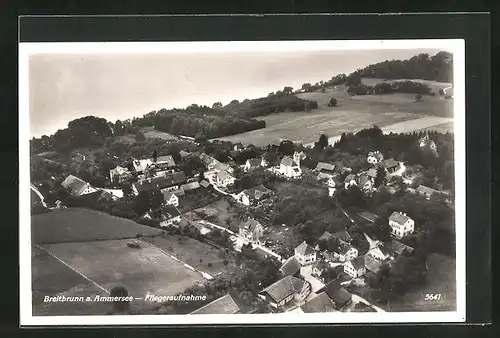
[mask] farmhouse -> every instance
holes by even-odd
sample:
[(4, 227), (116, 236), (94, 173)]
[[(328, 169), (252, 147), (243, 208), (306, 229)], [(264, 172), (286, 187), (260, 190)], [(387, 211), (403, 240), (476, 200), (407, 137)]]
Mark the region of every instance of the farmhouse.
[(363, 276), (366, 272), (365, 260), (365, 256), (360, 256), (358, 257), (345, 263), (344, 266), (344, 272), (346, 273), (353, 278), (357, 278)]
[(171, 205), (167, 205), (161, 208), (161, 215), (160, 226), (163, 226), (161, 227), (172, 225), (176, 226), (180, 223), (181, 219), (181, 214), (180, 212), (175, 206)]
[(176, 207), (180, 206), (179, 205), (179, 199), (177, 195), (173, 192), (167, 190), (163, 190), (162, 193), (164, 197), (164, 203), (168, 205), (172, 205)]
[(247, 240), (252, 243), (260, 244), (260, 241), (263, 235), (264, 229), (262, 225), (257, 221), (254, 219), (250, 218), (245, 222), (239, 225), (239, 236), (244, 239)]
[(202, 163), (204, 164), (208, 171), (211, 171), (215, 169), (215, 165), (220, 162), (211, 156), (204, 153), (203, 153), (199, 155), (199, 157)]
[(220, 170), (222, 171), (218, 171), (215, 176), (215, 181), (217, 185), (221, 186), (226, 187), (235, 183), (235, 178), (225, 170)]
[(369, 152), (367, 158), (367, 162), (371, 164), (376, 164), (384, 160), (383, 154), (378, 151), (371, 151), (373, 152)]
[(388, 257), (389, 259), (389, 255), (387, 252), (384, 247), (378, 246), (369, 249), (366, 254), (366, 257), (369, 257), (374, 259), (378, 261), (385, 261)]
[(335, 165), (327, 163), (321, 162), (319, 162), (316, 167), (313, 171), (314, 172), (318, 173), (317, 180), (333, 178), (336, 174), (335, 169)]
[(439, 191), (423, 185), (419, 185), (416, 190), (419, 194), (424, 196), (428, 199), (430, 199), (432, 195), (440, 195), (443, 193)]
[(354, 247), (348, 243), (340, 240), (339, 243), (339, 247), (337, 251), (336, 253), (335, 251), (335, 257), (342, 262), (350, 261), (358, 256), (358, 250)]
[(301, 265), (307, 265), (311, 264), (315, 262), (317, 258), (317, 253), (315, 249), (310, 246), (304, 241), (303, 243), (302, 243), (297, 247), (294, 249), (295, 256)]
[(335, 309), (340, 310), (346, 307), (352, 303), (352, 295), (348, 291), (341, 287), (337, 281), (335, 281), (330, 283), (325, 287), (324, 291), (333, 302)]
[(331, 234), (331, 237), (336, 238), (341, 241), (345, 242), (350, 243), (352, 239), (350, 235), (346, 230), (341, 230), (343, 231), (336, 232), (333, 234)]
[(295, 151), (293, 155), (293, 159), (295, 163), (296, 163), (300, 166), (302, 160), (303, 160), (307, 157), (305, 153), (303, 151), (297, 152), (299, 151)]
[(283, 175), (288, 178), (297, 178), (301, 176), (302, 172), (302, 171), (299, 164), (290, 157), (288, 156), (284, 156), (281, 161), (278, 171), (281, 175)]
[(170, 155), (166, 155), (168, 156), (159, 156), (154, 163), (160, 170), (167, 170), (176, 167), (176, 164), (172, 156)]
[(231, 296), (228, 294), (215, 300), (190, 313), (191, 314), (236, 314), (241, 311), (239, 307)]
[(165, 189), (171, 191), (177, 190), (180, 188), (180, 184), (186, 182), (187, 178), (184, 172), (177, 172), (172, 174), (166, 175), (162, 175), (151, 178), (141, 180), (132, 184), (132, 189), (134, 194), (137, 195), (142, 191), (150, 191), (154, 189), (158, 189), (162, 190)]
[(131, 178), (131, 173), (127, 170), (129, 169), (120, 166), (116, 166), (114, 169), (110, 170), (110, 175), (109, 175), (111, 183), (118, 182), (116, 183), (121, 183), (126, 180)]
[(71, 195), (75, 196), (79, 196), (89, 194), (97, 191), (98, 189), (92, 186), (87, 182), (75, 176), (71, 175), (69, 175), (61, 184), (61, 186), (67, 190)]
[(148, 158), (149, 159), (142, 159), (138, 160), (134, 159), (132, 162), (134, 169), (139, 174), (143, 172), (149, 167), (153, 164), (153, 163), (152, 159)]
[(248, 189), (244, 190), (237, 195), (236, 194), (236, 199), (241, 203), (246, 206), (253, 205), (258, 205), (267, 199), (272, 195), (272, 191), (261, 184), (261, 185)]
[(278, 309), (284, 306), (293, 300), (300, 301), (306, 298), (311, 293), (311, 284), (305, 280), (291, 276), (287, 276), (283, 278), (264, 289), (258, 294), (259, 298), (266, 301), (274, 308)]
[(265, 166), (261, 163), (263, 163), (263, 159), (261, 158), (250, 158), (252, 159), (247, 159), (247, 160), (244, 165), (241, 166), (242, 169), (246, 172), (250, 171), (249, 170), (257, 168), (261, 166)]
[(296, 258), (295, 256), (292, 256), (286, 260), (280, 268), (280, 272), (285, 276), (289, 276), (300, 277), (301, 264), (299, 262)]
[(103, 191), (110, 194), (111, 195), (113, 200), (116, 200), (120, 198), (123, 198), (124, 194), (122, 189), (100, 189)]
[(379, 217), (378, 215), (365, 211), (358, 213), (358, 217), (359, 216), (365, 220), (371, 223), (375, 223)]
[(329, 268), (329, 264), (324, 260), (318, 260), (312, 265), (312, 269), (311, 274), (312, 275), (316, 277), (321, 277), (322, 273)]
[(356, 185), (357, 187), (357, 182), (356, 175), (352, 174), (348, 174), (344, 181), (344, 188), (347, 189), (352, 186)]
[(389, 225), (391, 228), (391, 234), (400, 239), (414, 232), (414, 221), (404, 213), (400, 213), (395, 211), (389, 216)]
[(383, 166), (386, 170), (389, 173), (393, 173), (397, 171), (400, 167), (400, 164), (392, 158), (391, 158), (381, 162)]
[(335, 308), (335, 304), (329, 297), (326, 292), (322, 292), (317, 296), (310, 300), (300, 307), (301, 311), (305, 313), (319, 313), (334, 312), (338, 312)]
[(369, 168), (371, 169), (367, 170), (365, 174), (372, 180), (372, 182), (373, 184), (377, 175), (377, 170), (374, 168)]

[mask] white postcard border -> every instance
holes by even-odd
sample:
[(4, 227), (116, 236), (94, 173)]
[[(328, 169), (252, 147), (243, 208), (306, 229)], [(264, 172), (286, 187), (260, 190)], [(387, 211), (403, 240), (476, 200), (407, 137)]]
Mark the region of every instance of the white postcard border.
[[(228, 324), (306, 324), (310, 323), (333, 324), (356, 323), (406, 323), (465, 322), (466, 250), (466, 231), (465, 140), (465, 39), (418, 39), (414, 40), (372, 40), (312, 41), (267, 41), (191, 42), (110, 42), (88, 43), (19, 43), (19, 155), (20, 223), (19, 227), (20, 263), (20, 326), (128, 325), (174, 325), (197, 324), (203, 325)], [(33, 54), (144, 53), (215, 53), (264, 51), (324, 51), (347, 50), (400, 49), (423, 49), (434, 48), (452, 52), (454, 60), (454, 117), (455, 139), (455, 190), (456, 274), (456, 283), (457, 307), (456, 311), (442, 312), (429, 312), (325, 313), (304, 314), (286, 313), (279, 314), (191, 315), (67, 316), (32, 316), (31, 257), (31, 230), (29, 152), (29, 56)]]

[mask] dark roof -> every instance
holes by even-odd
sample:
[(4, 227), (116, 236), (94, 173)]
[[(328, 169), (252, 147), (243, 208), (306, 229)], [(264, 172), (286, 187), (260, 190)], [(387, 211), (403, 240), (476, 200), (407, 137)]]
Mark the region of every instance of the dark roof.
[(373, 223), (374, 222), (378, 219), (379, 216), (375, 214), (365, 211), (361, 212), (358, 215), (364, 219)]
[(352, 299), (352, 295), (346, 290), (342, 287), (341, 287), (339, 283), (331, 283), (326, 286), (325, 292), (333, 302), (339, 307), (340, 307), (348, 303)]
[(323, 270), (321, 269), (326, 269), (330, 266), (329, 265), (326, 261), (322, 260), (318, 260), (313, 264), (312, 269), (318, 269)]
[(161, 214), (167, 219), (171, 219), (173, 218), (181, 215), (180, 211), (174, 206), (172, 205), (166, 205), (161, 208)]
[(267, 188), (263, 185), (262, 184), (255, 187), (248, 189), (244, 190), (244, 194), (248, 196), (257, 200), (259, 200), (266, 195), (268, 195), (272, 193), (272, 190), (271, 190)]
[(304, 280), (291, 276), (286, 276), (261, 291), (261, 293), (267, 293), (275, 302), (279, 302), (289, 296), (293, 294), (300, 293), (305, 283), (309, 283)]
[(294, 276), (301, 269), (301, 265), (295, 257), (294, 255), (286, 260), (280, 268), (280, 271), (284, 274), (288, 276)]
[(355, 180), (356, 182), (356, 175), (352, 174), (348, 174), (344, 181), (345, 182), (350, 182), (351, 180)]
[(307, 302), (301, 306), (301, 310), (305, 313), (317, 313), (332, 312), (336, 312), (333, 301), (329, 297), (325, 292), (321, 292), (318, 296)]
[(365, 262), (365, 260), (366, 256), (360, 256), (356, 258), (352, 260), (351, 259), (351, 263), (356, 270), (358, 270), (366, 267)]
[(170, 200), (170, 198), (174, 195), (176, 195), (178, 197), (174, 192), (166, 190), (163, 190), (162, 193), (164, 197), (165, 202), (166, 201)]
[(341, 240), (345, 242), (347, 242), (351, 241), (351, 237), (349, 233), (345, 230), (337, 232), (333, 234), (332, 235), (332, 236)]
[(194, 190), (199, 188), (200, 186), (199, 182), (195, 181), (196, 182), (192, 182), (181, 185), (181, 189), (183, 189), (185, 191)]
[(411, 253), (415, 250), (411, 247), (394, 239), (392, 239), (392, 240), (384, 245), (384, 248), (388, 251), (392, 253), (396, 253), (400, 256), (405, 250)]
[(418, 192), (424, 194), (431, 195), (437, 193), (439, 194), (441, 192), (437, 190), (423, 185), (419, 185), (417, 189)]
[(148, 191), (156, 188), (161, 189), (177, 185), (186, 182), (187, 178), (184, 172), (177, 172), (172, 174), (166, 175), (162, 175), (158, 176), (148, 179), (144, 179), (137, 182), (133, 183), (133, 186), (139, 191)]
[(179, 152), (179, 156), (182, 158), (186, 157), (190, 155), (191, 155), (191, 153), (183, 150), (180, 150)]
[(295, 252), (301, 255), (309, 255), (315, 253), (316, 251), (304, 241), (304, 242), (299, 245), (299, 246), (295, 248)]
[(404, 215), (403, 214), (396, 211), (394, 211), (389, 217), (388, 219), (401, 225), (405, 224), (410, 218), (408, 216)]
[(262, 227), (262, 225), (257, 221), (254, 219), (250, 218), (245, 222), (240, 224), (239, 228), (245, 229), (253, 232), (258, 226)]
[(327, 241), (331, 238), (332, 238), (333, 235), (330, 233), (326, 231), (318, 238), (318, 242), (319, 240), (323, 240)]
[(339, 247), (339, 251), (338, 253), (343, 255), (347, 253), (347, 252), (353, 248), (350, 244), (342, 240), (340, 240)]
[(159, 156), (156, 161), (157, 164), (163, 164), (168, 166), (169, 167), (175, 167), (176, 165), (176, 164), (172, 156), (171, 155), (168, 155), (164, 156)]
[(392, 158), (385, 160), (383, 162), (384, 167), (387, 168), (391, 168), (395, 167), (399, 165), (399, 163)]
[(231, 296), (228, 294), (215, 300), (192, 312), (191, 314), (234, 314), (240, 311), (240, 309), (234, 300)]
[(335, 170), (335, 165), (327, 163), (321, 162), (319, 162), (314, 170), (314, 171), (323, 172), (329, 172), (333, 173)]
[(60, 184), (71, 193), (75, 195), (80, 195), (90, 184), (79, 178), (73, 175), (70, 175)]
[(261, 165), (262, 159), (260, 158), (250, 158), (252, 159), (248, 159), (248, 161), (251, 167), (257, 167)]
[(365, 257), (365, 265), (366, 269), (374, 273), (377, 273), (383, 263), (383, 262), (380, 261), (374, 258), (367, 255)]

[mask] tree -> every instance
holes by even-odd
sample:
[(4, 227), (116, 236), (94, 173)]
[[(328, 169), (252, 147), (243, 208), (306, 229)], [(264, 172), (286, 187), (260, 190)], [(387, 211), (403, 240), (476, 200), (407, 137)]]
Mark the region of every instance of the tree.
[(284, 140), (280, 142), (279, 149), (280, 152), (285, 155), (291, 155), (293, 154), (295, 150), (295, 146), (292, 141), (286, 140)]
[(153, 161), (156, 162), (158, 157), (157, 151), (155, 150), (154, 149), (152, 156)]
[(309, 83), (304, 83), (301, 88), (303, 90), (307, 92), (307, 91), (311, 91), (312, 89), (312, 85)]
[(329, 137), (325, 134), (321, 134), (317, 143), (316, 144), (317, 148), (320, 150), (322, 150), (327, 147), (329, 143), (328, 138)]
[(129, 182), (125, 182), (120, 185), (122, 186), (120, 186), (123, 192), (124, 196), (127, 196), (131, 194), (132, 192), (132, 187), (130, 183)]
[(162, 205), (164, 201), (164, 197), (160, 189), (154, 189), (149, 192), (149, 199), (150, 197), (149, 204), (151, 209), (154, 210), (158, 209)]
[(135, 140), (138, 142), (142, 142), (146, 140), (145, 136), (141, 131), (137, 131), (135, 135)]
[(134, 200), (133, 207), (133, 209), (137, 215), (142, 215), (147, 212), (150, 208), (150, 197), (149, 193), (145, 191), (141, 191), (138, 195)]
[(212, 105), (212, 109), (221, 109), (223, 106), (221, 102), (216, 102)]
[[(113, 308), (114, 312), (122, 313), (130, 309), (130, 301), (117, 300), (113, 302)], [(128, 297), (129, 294), (126, 288), (122, 286), (115, 286), (110, 292), (110, 297), (124, 297), (122, 298)]]
[(204, 145), (208, 143), (208, 138), (204, 135), (203, 135), (200, 134), (195, 137), (195, 142), (199, 143), (200, 145)]
[(286, 86), (284, 87), (282, 92), (285, 94), (292, 94), (293, 92), (293, 87), (289, 86)]
[(374, 180), (374, 183), (375, 187), (379, 187), (384, 183), (386, 176), (386, 172), (384, 168), (383, 167), (379, 167), (377, 170), (376, 176)]
[(331, 98), (328, 104), (329, 107), (336, 107), (338, 103), (337, 99), (335, 98)]

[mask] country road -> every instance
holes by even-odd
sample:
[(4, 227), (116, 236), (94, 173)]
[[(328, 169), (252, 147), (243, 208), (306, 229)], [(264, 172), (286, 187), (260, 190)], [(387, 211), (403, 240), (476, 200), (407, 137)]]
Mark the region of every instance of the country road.
[(43, 196), (35, 186), (31, 183), (30, 182), (30, 186), (31, 190), (35, 192), (39, 197), (43, 206), (43, 207), (48, 208), (48, 207), (45, 201), (44, 202), (44, 198)]

